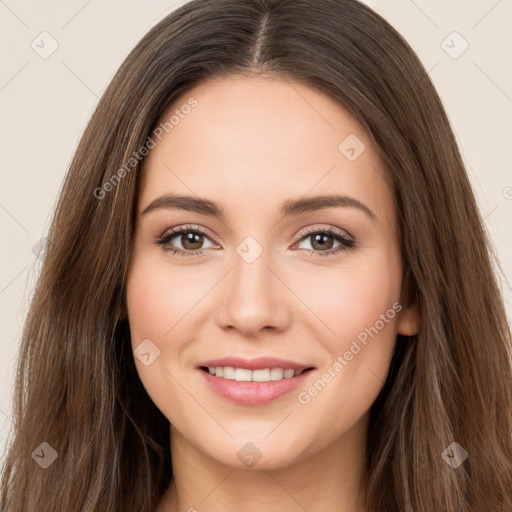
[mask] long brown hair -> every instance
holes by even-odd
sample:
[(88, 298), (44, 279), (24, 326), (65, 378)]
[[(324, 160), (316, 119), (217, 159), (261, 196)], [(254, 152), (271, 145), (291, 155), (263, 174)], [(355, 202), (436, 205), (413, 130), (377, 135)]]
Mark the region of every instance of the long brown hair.
[[(371, 410), (364, 484), (369, 512), (512, 511), (512, 401), (511, 336), (496, 276), (500, 266), (486, 234), (454, 136), (441, 102), (422, 64), (405, 40), (384, 19), (356, 0), (195, 0), (180, 7), (151, 29), (125, 60), (102, 97), (82, 137), (66, 177), (49, 232), (46, 254), (24, 327), (18, 363), (14, 407), (14, 430), (2, 475), (2, 511), (126, 511), (153, 512), (172, 478), (168, 421), (152, 402), (136, 374), (124, 301), (125, 272), (130, 254), (140, 161), (125, 166), (147, 143), (148, 137), (167, 105), (176, 97), (209, 77), (258, 73), (301, 82), (326, 93), (355, 116), (374, 142), (394, 193), (398, 213), (406, 298), (418, 306), (423, 323), (418, 336), (398, 337), (388, 378)], [(441, 456), (454, 441), (464, 448), (469, 457), (455, 470)], [(45, 469), (36, 461), (42, 453), (55, 460)]]

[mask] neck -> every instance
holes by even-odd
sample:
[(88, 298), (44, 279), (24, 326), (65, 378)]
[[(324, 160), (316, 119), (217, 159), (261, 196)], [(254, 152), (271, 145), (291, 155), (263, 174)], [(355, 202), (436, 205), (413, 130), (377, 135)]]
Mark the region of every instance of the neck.
[(159, 507), (157, 512), (198, 512), (205, 510), (212, 512), (238, 512), (242, 505), (245, 512), (275, 512), (285, 510), (295, 512), (314, 512), (328, 510), (339, 512), (364, 512), (364, 500), (360, 493), (360, 482), (363, 472), (368, 417), (364, 416), (353, 428), (336, 441), (310, 456), (297, 455), (294, 463), (278, 469), (241, 469), (224, 465), (200, 452), (183, 437), (175, 428), (171, 426), (171, 447), (173, 474), (171, 484)]

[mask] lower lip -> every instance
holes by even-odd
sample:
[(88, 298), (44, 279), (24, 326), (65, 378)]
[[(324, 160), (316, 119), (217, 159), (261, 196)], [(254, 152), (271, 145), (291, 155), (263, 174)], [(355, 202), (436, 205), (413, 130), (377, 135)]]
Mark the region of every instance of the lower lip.
[(302, 372), (300, 375), (289, 378), (284, 378), (278, 381), (258, 382), (239, 381), (213, 376), (209, 372), (199, 369), (198, 371), (202, 374), (207, 383), (214, 392), (223, 397), (234, 402), (245, 405), (260, 405), (268, 403), (275, 399), (292, 391), (300, 386), (309, 376), (314, 371), (313, 369)]

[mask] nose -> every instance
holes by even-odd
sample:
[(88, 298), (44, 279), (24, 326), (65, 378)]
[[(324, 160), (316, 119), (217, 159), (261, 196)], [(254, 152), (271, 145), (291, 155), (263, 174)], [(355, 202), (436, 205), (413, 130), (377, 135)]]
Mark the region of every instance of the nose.
[(234, 255), (234, 266), (225, 278), (225, 282), (220, 292), (222, 296), (221, 305), (217, 312), (217, 320), (220, 327), (224, 329), (236, 329), (246, 336), (254, 337), (264, 329), (271, 329), (279, 332), (288, 329), (291, 316), (289, 305), (289, 292), (284, 284), (277, 276), (278, 272), (272, 266), (268, 252), (264, 250), (262, 254), (254, 261), (249, 263), (237, 254)]

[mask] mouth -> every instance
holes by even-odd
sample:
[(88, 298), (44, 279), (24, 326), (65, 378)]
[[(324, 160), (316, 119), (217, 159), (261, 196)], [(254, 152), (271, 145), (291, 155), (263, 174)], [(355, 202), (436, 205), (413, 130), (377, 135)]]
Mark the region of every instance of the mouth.
[(301, 364), (291, 361), (266, 357), (252, 360), (233, 357), (208, 361), (202, 363), (196, 367), (207, 384), (209, 389), (221, 397), (237, 404), (254, 406), (268, 403), (292, 391), (304, 383), (315, 371), (316, 367)]
[(296, 377), (315, 368), (312, 367), (296, 370), (289, 368), (265, 368), (253, 370), (245, 368), (228, 366), (219, 366), (215, 367), (201, 366), (200, 369), (215, 377), (222, 378), (226, 380), (233, 380), (239, 382), (265, 382), (278, 381), (295, 377)]

